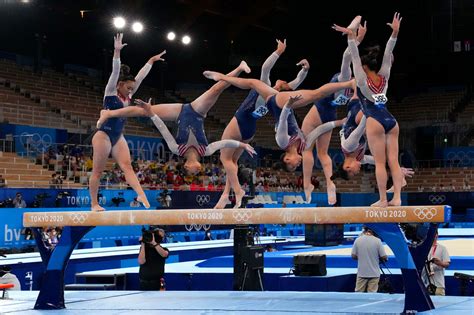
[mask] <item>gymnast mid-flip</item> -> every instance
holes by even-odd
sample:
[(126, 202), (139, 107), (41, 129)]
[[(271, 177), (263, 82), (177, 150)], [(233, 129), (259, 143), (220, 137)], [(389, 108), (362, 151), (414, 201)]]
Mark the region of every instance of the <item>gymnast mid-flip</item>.
[[(209, 144), (206, 137), (204, 129), (204, 120), (208, 112), (215, 104), (221, 94), (230, 84), (222, 81), (215, 84), (209, 89), (196, 99), (190, 103), (177, 103), (152, 105), (140, 100), (136, 100), (137, 106), (131, 106), (114, 110), (102, 110), (97, 125), (99, 127), (111, 118), (149, 116), (166, 141), (171, 152), (186, 159), (184, 167), (188, 174), (196, 174), (201, 171), (202, 167), (200, 161), (200, 157), (211, 155), (216, 151), (225, 148), (241, 148), (247, 151), (252, 156), (257, 154), (250, 144), (232, 140), (223, 140), (214, 142)], [(237, 76), (243, 71), (249, 73), (250, 69), (243, 60), (228, 76)], [(164, 122), (165, 121), (176, 121), (178, 126), (176, 137), (172, 136)]]
[[(256, 125), (257, 121), (267, 114), (268, 110), (266, 106), (265, 101), (255, 90), (251, 90), (239, 107), (231, 120), (226, 127), (222, 135), (222, 140), (226, 139), (230, 139), (249, 143), (253, 138), (256, 132)], [(235, 196), (235, 208), (240, 207), (245, 192), (239, 184), (238, 175), (238, 167), (237, 163), (243, 151), (241, 148), (225, 148), (220, 151), (220, 159), (226, 171), (226, 183), (222, 195), (214, 208), (224, 208), (229, 200), (230, 189), (233, 189)], [(286, 40), (283, 41), (277, 40), (277, 48), (265, 61), (262, 66), (260, 80), (271, 87), (270, 74), (271, 70), (276, 62), (286, 49)], [(295, 90), (305, 78), (308, 72), (310, 66), (305, 58), (296, 64), (303, 66), (294, 81), (286, 82), (278, 79), (273, 87), (277, 91), (288, 90)]]
[[(332, 134), (332, 129), (329, 130), (317, 138), (313, 146), (313, 141), (308, 141), (308, 147), (303, 153), (303, 185), (307, 204), (311, 202), (311, 195), (314, 189), (311, 180), (314, 164), (313, 148), (316, 147), (317, 156), (321, 164), (325, 178), (328, 200), (328, 204), (332, 205), (337, 202), (336, 195), (336, 186), (332, 178), (333, 172), (332, 160), (328, 153), (328, 150)], [(336, 110), (338, 106), (345, 106), (349, 101), (353, 93), (353, 88), (342, 90), (321, 99), (314, 104), (304, 118), (302, 125), (302, 131), (307, 136), (316, 128), (321, 125), (332, 121), (336, 121)], [(340, 71), (332, 76), (330, 82), (342, 82), (351, 80), (352, 71), (350, 66), (351, 60), (349, 49), (344, 50)], [(354, 19), (348, 27), (348, 28), (357, 33), (357, 39), (356, 43), (359, 44), (363, 41), (366, 33), (366, 26), (360, 25), (360, 20)], [(340, 122), (333, 126), (340, 126)]]
[[(266, 102), (266, 106), (273, 116), (276, 122), (278, 123), (284, 107), (291, 98), (295, 98), (291, 105), (292, 109), (302, 107), (343, 89), (350, 88), (354, 82), (352, 81), (333, 83), (328, 83), (317, 89), (313, 90), (279, 91), (256, 79), (247, 79), (231, 77), (218, 72), (210, 71), (204, 71), (204, 76), (215, 81), (226, 82), (242, 89), (254, 89)], [(280, 142), (277, 136), (277, 142), (280, 148), (286, 152), (281, 157), (287, 171), (294, 171), (301, 163), (302, 159), (301, 154), (305, 148), (305, 138), (297, 123), (292, 110), (290, 110), (287, 120), (288, 125), (287, 134), (283, 140), (287, 139), (288, 141)]]
[[(381, 67), (377, 61), (378, 49), (373, 49), (361, 58), (355, 41), (355, 34), (353, 30), (336, 25), (332, 27), (348, 36), (348, 45), (351, 56), (358, 89), (357, 93), (361, 102), (363, 112), (367, 118), (366, 125), (366, 131), (369, 148), (374, 157), (376, 169), (376, 177), (380, 200), (371, 205), (381, 207), (401, 205), (401, 188), (403, 177), (398, 160), (398, 143), (399, 127), (396, 120), (386, 107), (388, 99), (386, 95), (392, 62), (392, 53), (396, 43), (401, 21), (400, 15), (396, 12), (391, 23), (386, 23), (391, 27), (392, 32), (385, 49)], [(386, 168), (387, 161), (393, 178), (394, 194), (391, 202), (387, 201), (386, 188), (388, 178)]]

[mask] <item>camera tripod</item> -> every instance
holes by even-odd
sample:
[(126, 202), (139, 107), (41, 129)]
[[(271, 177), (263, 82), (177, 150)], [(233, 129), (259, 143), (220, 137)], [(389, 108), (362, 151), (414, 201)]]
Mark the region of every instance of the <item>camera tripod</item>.
[[(243, 263), (244, 267), (244, 273), (242, 282), (241, 286), (241, 290), (242, 292), (245, 288), (245, 286), (248, 274), (249, 274), (249, 265), (245, 262)], [(259, 283), (259, 289), (262, 291), (264, 291), (261, 273), (262, 269), (262, 268), (257, 267), (252, 269), (257, 271), (257, 272)]]

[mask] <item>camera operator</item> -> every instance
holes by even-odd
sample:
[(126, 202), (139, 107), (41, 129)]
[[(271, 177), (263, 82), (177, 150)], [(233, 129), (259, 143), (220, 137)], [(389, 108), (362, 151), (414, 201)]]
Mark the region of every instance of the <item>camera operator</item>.
[(434, 240), (432, 246), (428, 255), (428, 258), (422, 273), (422, 279), (425, 285), (427, 285), (429, 293), (433, 295), (445, 295), (445, 269), (449, 267), (450, 263), (450, 257), (446, 247), (439, 243), (438, 242), (438, 232), (436, 232)]
[(125, 200), (123, 197), (123, 192), (119, 192), (118, 195), (118, 196), (112, 198), (112, 200), (111, 200), (113, 204), (117, 207), (119, 207), (121, 202), (122, 203), (126, 201)]
[(15, 208), (26, 208), (26, 202), (23, 200), (22, 195), (21, 193), (17, 193), (15, 199), (13, 200), (13, 204)]
[(138, 258), (138, 261), (140, 265), (139, 274), (140, 286), (140, 290), (147, 291), (164, 289), (162, 285), (164, 274), (165, 261), (169, 255), (169, 251), (167, 248), (160, 246), (165, 236), (165, 230), (158, 228), (150, 229), (148, 230), (142, 230), (143, 234), (140, 240), (141, 245)]
[(157, 199), (157, 200), (160, 204), (162, 208), (170, 208), (171, 206), (171, 202), (172, 200), (170, 192), (165, 188), (159, 195)]

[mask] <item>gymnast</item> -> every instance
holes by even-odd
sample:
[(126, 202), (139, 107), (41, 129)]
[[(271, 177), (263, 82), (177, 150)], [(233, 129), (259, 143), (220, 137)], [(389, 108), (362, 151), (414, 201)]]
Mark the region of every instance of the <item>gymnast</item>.
[[(266, 106), (265, 101), (253, 88), (239, 107), (234, 116), (226, 127), (222, 135), (222, 140), (229, 139), (249, 143), (255, 135), (257, 120), (267, 114), (268, 110)], [(229, 200), (230, 189), (233, 189), (235, 194), (235, 208), (239, 208), (241, 204), (245, 192), (240, 186), (237, 175), (238, 169), (237, 163), (243, 151), (241, 148), (223, 148), (220, 153), (220, 159), (226, 171), (226, 183), (222, 195), (214, 208), (224, 208)], [(277, 48), (265, 61), (262, 66), (260, 80), (271, 87), (270, 74), (271, 70), (278, 59), (286, 49), (286, 40), (283, 41), (277, 40)], [(276, 91), (286, 90), (295, 90), (305, 78), (308, 72), (310, 66), (307, 60), (303, 59), (297, 65), (303, 66), (294, 80), (288, 83), (278, 79), (273, 87)]]
[[(351, 56), (358, 89), (358, 95), (362, 104), (363, 112), (367, 116), (366, 131), (369, 148), (373, 155), (375, 161), (376, 171), (376, 176), (380, 199), (372, 205), (377, 207), (396, 206), (401, 206), (401, 186), (403, 181), (402, 174), (398, 160), (398, 143), (399, 127), (396, 120), (386, 107), (387, 99), (386, 94), (392, 61), (392, 52), (395, 46), (399, 30), (401, 19), (399, 13), (395, 12), (392, 23), (387, 23), (392, 29), (392, 34), (386, 46), (381, 67), (377, 61), (379, 49), (374, 48), (361, 58), (355, 40), (355, 33), (350, 29), (339, 26), (334, 23), (334, 29), (348, 35), (348, 45)], [(386, 165), (387, 161), (393, 178), (394, 192), (392, 200), (388, 201), (386, 193), (387, 177)]]
[[(317, 127), (325, 123), (332, 121), (336, 121), (336, 110), (337, 106), (343, 106), (347, 104), (353, 93), (353, 89), (345, 89), (323, 98), (314, 104), (304, 118), (301, 129), (306, 136)], [(315, 142), (317, 155), (322, 167), (325, 177), (328, 200), (328, 204), (332, 205), (336, 203), (336, 187), (334, 182), (331, 178), (333, 170), (332, 160), (328, 153), (328, 150), (332, 134), (331, 128), (327, 132), (319, 136)], [(314, 166), (313, 141), (310, 141), (311, 146), (303, 152), (303, 185), (307, 204), (311, 202), (311, 195), (314, 187), (311, 183), (311, 178)], [(340, 72), (335, 74), (329, 82), (342, 82), (351, 80), (352, 72), (350, 66), (351, 62), (351, 58), (348, 47), (344, 52), (341, 65)], [(366, 33), (366, 25), (362, 26), (359, 18), (352, 21), (348, 28), (356, 32), (358, 27), (356, 44), (362, 43)], [(340, 123), (336, 124), (339, 128)]]
[[(214, 71), (204, 71), (204, 76), (215, 81), (224, 81), (242, 89), (255, 89), (262, 98), (266, 100), (266, 105), (278, 125), (283, 107), (289, 101), (290, 97), (295, 97), (299, 96), (292, 105), (293, 109), (305, 106), (311, 103), (319, 100), (342, 89), (350, 88), (353, 82), (351, 81), (326, 84), (319, 88), (314, 90), (279, 91), (256, 79), (247, 79), (231, 77)], [(302, 158), (301, 154), (305, 147), (305, 143), (304, 136), (297, 124), (292, 109), (288, 117), (288, 134), (290, 141), (282, 143), (278, 146), (286, 152), (282, 156), (282, 161), (284, 164), (284, 169), (288, 171), (294, 171), (301, 163)]]
[[(212, 155), (214, 152), (223, 148), (240, 148), (244, 149), (252, 156), (256, 153), (252, 147), (248, 144), (233, 140), (223, 140), (208, 144), (204, 129), (204, 120), (208, 112), (214, 105), (221, 94), (230, 84), (222, 81), (215, 84), (208, 90), (196, 99), (190, 103), (177, 103), (152, 105), (136, 99), (136, 104), (141, 106), (132, 106), (115, 110), (102, 110), (97, 125), (100, 126), (109, 119), (120, 117), (131, 117), (146, 116), (150, 117), (166, 141), (170, 150), (174, 153), (185, 158), (184, 167), (188, 174), (196, 174), (201, 171), (201, 167), (200, 158), (203, 156)], [(228, 74), (230, 76), (237, 76), (243, 71), (249, 73), (250, 69), (246, 63), (242, 61), (237, 68)], [(164, 123), (164, 121), (177, 121), (178, 127), (176, 138), (173, 137)], [(149, 111), (153, 111), (153, 116)]]
[[(151, 207), (131, 165), (130, 151), (127, 143), (123, 135), (123, 130), (126, 119), (114, 118), (101, 125), (95, 133), (92, 139), (93, 153), (93, 169), (89, 181), (89, 188), (91, 200), (91, 211), (104, 211), (105, 209), (98, 204), (98, 191), (100, 180), (102, 173), (105, 169), (107, 160), (110, 154), (114, 158), (123, 172), (127, 182), (137, 194), (137, 200), (147, 208)], [(120, 52), (127, 44), (122, 42), (123, 34), (119, 33), (114, 38), (114, 53), (113, 58), (112, 73), (106, 86), (103, 104), (106, 110), (128, 107), (132, 96), (138, 89), (142, 81), (146, 77), (155, 61), (164, 60), (160, 57), (167, 52), (165, 51), (150, 58), (143, 68), (139, 72), (135, 77), (129, 75), (129, 68), (125, 65), (121, 65), (120, 58)]]

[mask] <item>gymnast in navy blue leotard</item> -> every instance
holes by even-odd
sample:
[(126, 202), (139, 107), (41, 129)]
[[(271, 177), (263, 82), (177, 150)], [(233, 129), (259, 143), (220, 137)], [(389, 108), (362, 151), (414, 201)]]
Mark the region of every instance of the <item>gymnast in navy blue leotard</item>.
[[(252, 89), (239, 107), (223, 133), (222, 139), (230, 139), (242, 141), (247, 143), (251, 141), (255, 134), (257, 121), (267, 114), (269, 110), (265, 101), (256, 91)], [(245, 194), (239, 183), (237, 173), (238, 167), (237, 162), (243, 150), (228, 148), (221, 150), (220, 158), (226, 172), (226, 184), (222, 194), (215, 208), (224, 208), (229, 201), (230, 190), (233, 189), (236, 197), (235, 207), (239, 207), (241, 203), (242, 198)], [(277, 40), (277, 49), (267, 58), (262, 66), (260, 80), (270, 86), (271, 85), (270, 72), (277, 60), (284, 51), (286, 47), (285, 42)], [(309, 64), (306, 60), (302, 60), (297, 65), (303, 65), (296, 78), (292, 81), (287, 83), (281, 80), (277, 80), (274, 86), (275, 90), (293, 90), (297, 88), (305, 78), (309, 68)]]
[[(219, 97), (226, 88), (231, 85), (224, 82), (218, 82), (190, 103), (175, 103), (150, 105), (151, 100), (147, 103), (140, 100), (136, 100), (136, 104), (141, 106), (131, 106), (110, 111), (102, 110), (98, 123), (99, 125), (111, 119), (123, 117), (133, 117), (146, 116), (150, 117), (164, 139), (172, 153), (185, 158), (184, 169), (191, 174), (196, 174), (200, 172), (202, 168), (200, 161), (202, 157), (211, 155), (216, 151), (225, 148), (241, 148), (247, 150), (251, 155), (255, 153), (254, 149), (248, 144), (235, 140), (227, 139), (209, 143), (205, 134), (204, 127), (204, 121), (208, 112), (216, 103)], [(243, 61), (236, 68), (228, 74), (232, 76), (237, 76), (243, 71), (249, 73), (251, 68)], [(171, 134), (164, 121), (175, 121), (178, 126), (177, 132), (175, 136)]]
[[(316, 153), (324, 173), (329, 206), (337, 203), (336, 194), (336, 185), (332, 179), (333, 171), (332, 159), (328, 153), (329, 146), (332, 135), (332, 129), (318, 137), (317, 141), (306, 141), (311, 145), (303, 154), (303, 184), (305, 193), (306, 201), (311, 203), (311, 198), (314, 187), (311, 183), (311, 178), (313, 174), (314, 162), (314, 148), (316, 148)], [(314, 103), (314, 105), (306, 115), (302, 124), (302, 129), (305, 136), (307, 136), (322, 124), (332, 121), (336, 121), (336, 111), (338, 106), (345, 106), (353, 94), (353, 89), (344, 89), (330, 95)], [(351, 57), (348, 47), (343, 53), (340, 71), (332, 76), (330, 82), (345, 82), (351, 80), (352, 75), (351, 64)], [(360, 27), (357, 36), (357, 44), (363, 41), (366, 29), (365, 27)], [(352, 27), (357, 28), (357, 23), (351, 23)]]
[[(142, 188), (131, 166), (129, 148), (123, 136), (123, 131), (125, 122), (125, 118), (112, 118), (103, 123), (96, 132), (92, 140), (93, 150), (93, 169), (92, 174), (89, 180), (89, 186), (91, 198), (91, 210), (96, 211), (103, 211), (104, 209), (99, 205), (97, 196), (99, 181), (105, 168), (106, 162), (110, 154), (114, 158), (124, 173), (127, 183), (134, 189), (138, 196), (136, 199), (143, 203), (145, 207), (149, 208), (149, 204)], [(128, 75), (129, 68), (125, 66), (121, 67), (120, 58), (120, 51), (127, 44), (122, 44), (122, 34), (118, 34), (114, 39), (114, 55), (112, 67), (112, 73), (106, 86), (104, 98), (104, 110), (114, 110), (129, 106), (131, 96), (135, 93), (139, 86), (150, 70), (154, 61), (161, 60), (161, 56), (164, 52), (150, 59), (135, 77)]]
[[(223, 81), (243, 89), (255, 89), (267, 102), (267, 108), (274, 107), (283, 108), (288, 101), (292, 98), (299, 97), (292, 105), (293, 110), (294, 109), (306, 106), (338, 91), (349, 88), (354, 84), (353, 80), (345, 82), (328, 83), (314, 90), (279, 91), (269, 86), (260, 80), (239, 78), (227, 76), (221, 73), (213, 71), (206, 71), (202, 74), (206, 77), (215, 81)], [(288, 146), (285, 147), (279, 146), (286, 151), (281, 157), (282, 165), (287, 171), (292, 171), (301, 165), (302, 158), (298, 148), (302, 143), (299, 141), (294, 141)], [(269, 102), (273, 102), (274, 104), (269, 106)]]
[[(386, 45), (381, 66), (379, 64), (377, 59), (378, 49), (373, 49), (361, 58), (355, 40), (355, 35), (353, 31), (334, 25), (334, 29), (342, 32), (348, 35), (348, 46), (351, 56), (358, 89), (357, 88), (358, 95), (362, 105), (362, 110), (367, 118), (366, 129), (367, 138), (370, 149), (375, 161), (376, 171), (376, 176), (380, 199), (372, 206), (377, 206), (386, 207), (387, 205), (398, 206), (401, 204), (401, 189), (403, 177), (398, 160), (398, 140), (399, 128), (395, 119), (388, 111), (386, 107), (388, 100), (386, 94), (393, 57), (392, 52), (395, 46), (399, 30), (401, 19), (399, 13), (395, 13), (392, 22), (387, 24), (392, 28), (392, 34)], [(386, 194), (387, 176), (386, 165), (387, 161), (393, 178), (394, 186), (394, 194), (392, 200), (388, 203)]]

